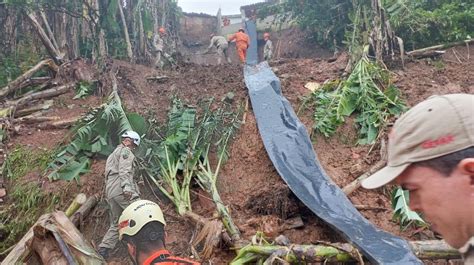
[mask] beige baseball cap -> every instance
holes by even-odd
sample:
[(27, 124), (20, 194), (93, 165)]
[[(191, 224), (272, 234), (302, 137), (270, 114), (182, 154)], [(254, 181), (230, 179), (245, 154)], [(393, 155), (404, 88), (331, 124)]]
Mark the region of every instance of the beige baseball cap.
[(369, 189), (377, 188), (389, 183), (398, 177), (410, 164), (435, 158), (468, 148), (474, 145), (474, 95), (468, 94), (450, 94), (439, 96), (432, 96), (412, 108), (398, 119), (389, 135), (388, 148), (388, 159), (387, 166), (361, 182), (362, 187)]

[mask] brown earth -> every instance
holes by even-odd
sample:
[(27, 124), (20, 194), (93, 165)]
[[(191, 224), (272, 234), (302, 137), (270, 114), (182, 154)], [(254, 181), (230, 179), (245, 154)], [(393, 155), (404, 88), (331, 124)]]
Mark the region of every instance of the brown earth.
[[(342, 238), (301, 204), (282, 181), (268, 157), (258, 132), (255, 118), (250, 108), (238, 135), (230, 148), (231, 157), (221, 172), (218, 187), (224, 202), (228, 205), (235, 222), (242, 231), (244, 238), (248, 239), (258, 231), (263, 231), (271, 237), (283, 232), (294, 243), (308, 243), (320, 241), (341, 242)], [(197, 104), (201, 99), (213, 96), (219, 102), (229, 91), (235, 94), (234, 105), (243, 104), (247, 96), (241, 69), (238, 65), (217, 66), (184, 65), (175, 72), (165, 72), (140, 65), (134, 65), (121, 61), (112, 61), (111, 66), (117, 73), (119, 91), (126, 109), (143, 114), (153, 114), (159, 122), (165, 122), (171, 96), (176, 95), (189, 104)], [(405, 69), (397, 68), (393, 71), (396, 85), (401, 89), (403, 96), (411, 106), (434, 94), (457, 93), (474, 93), (474, 82), (469, 78), (474, 69), (474, 61), (465, 48), (456, 48), (461, 64), (450, 49), (440, 61), (427, 59), (405, 63)], [(313, 135), (314, 147), (320, 161), (326, 171), (338, 186), (343, 187), (378, 161), (379, 157), (377, 144), (370, 153), (371, 146), (355, 146), (356, 130), (348, 123), (339, 129), (334, 137), (327, 139), (319, 135)], [(347, 57), (343, 55), (333, 62), (321, 59), (281, 59), (271, 63), (276, 74), (281, 78), (283, 94), (291, 103), (295, 110), (299, 109), (302, 97), (311, 93), (303, 86), (308, 82), (321, 82), (338, 77), (343, 71), (347, 62)], [(397, 224), (391, 220), (391, 209), (388, 189), (369, 191), (359, 189), (348, 197), (355, 204), (378, 206), (384, 210), (362, 211), (363, 215), (378, 227), (396, 235), (412, 240), (433, 238), (433, 234), (427, 230), (420, 232), (410, 228), (402, 232)], [(191, 256), (189, 243), (196, 232), (193, 225), (177, 215), (172, 205), (154, 196), (146, 180), (141, 180), (141, 187), (145, 198), (161, 202), (167, 222), (168, 246), (176, 255)], [(90, 172), (81, 177), (79, 185), (60, 181), (52, 183), (42, 181), (44, 189), (52, 192), (67, 188), (67, 192), (58, 208), (63, 209), (71, 200), (74, 194), (80, 191), (90, 195), (102, 192), (104, 181), (103, 177), (104, 159), (96, 158)], [(33, 126), (22, 126), (10, 141), (11, 145), (22, 145), (32, 148), (53, 148), (61, 144), (67, 135), (67, 130), (40, 130)], [(57, 115), (64, 119), (85, 113), (89, 108), (100, 104), (101, 98), (94, 96), (81, 100), (72, 100), (73, 92), (56, 98), (54, 109), (47, 115)], [(103, 200), (83, 226), (84, 235), (95, 244), (99, 243), (108, 226), (106, 204)], [(194, 211), (203, 216), (212, 217), (214, 208), (204, 193), (196, 189), (192, 194)], [(304, 228), (282, 231), (281, 226), (285, 219), (301, 215), (305, 224)], [(229, 262), (233, 256), (233, 252), (224, 248), (213, 256), (208, 263), (221, 264)], [(110, 264), (128, 264), (125, 249), (119, 245)], [(313, 123), (310, 111), (304, 111), (298, 116), (310, 131)], [(168, 75), (169, 81), (162, 83), (147, 81), (146, 77)]]

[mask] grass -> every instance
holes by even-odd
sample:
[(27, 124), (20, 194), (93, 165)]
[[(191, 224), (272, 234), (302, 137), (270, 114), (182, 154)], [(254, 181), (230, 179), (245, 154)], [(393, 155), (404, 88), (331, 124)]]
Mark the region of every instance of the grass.
[(51, 193), (44, 193), (41, 189), (38, 183), (22, 180), (21, 178), (31, 172), (41, 172), (44, 170), (51, 159), (51, 151), (41, 150), (30, 150), (24, 147), (16, 146), (9, 154), (4, 164), (3, 173), (6, 177), (9, 184), (9, 191), (8, 198), (10, 203), (4, 210), (0, 211), (0, 227), (0, 233), (2, 236), (0, 244), (0, 253), (4, 251), (17, 242), (35, 222), (41, 214), (52, 210), (54, 206), (59, 200), (59, 196)]

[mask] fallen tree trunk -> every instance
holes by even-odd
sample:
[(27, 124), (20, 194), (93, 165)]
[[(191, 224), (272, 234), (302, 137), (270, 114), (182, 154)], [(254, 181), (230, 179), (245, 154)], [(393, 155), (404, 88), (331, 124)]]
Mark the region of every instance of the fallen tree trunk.
[(22, 106), (33, 100), (44, 99), (51, 98), (66, 93), (70, 90), (75, 87), (75, 83), (68, 83), (70, 84), (63, 85), (34, 93), (21, 98), (15, 101), (11, 105), (18, 107), (18, 106)]
[(460, 41), (456, 42), (438, 45), (428, 47), (407, 52), (407, 55), (411, 56), (416, 57), (420, 55), (426, 54), (428, 52), (443, 49), (449, 48), (455, 46), (456, 46), (473, 43), (474, 41), (474, 39), (470, 39), (468, 40)]
[[(292, 245), (288, 246), (266, 245), (249, 245), (241, 249), (238, 255), (231, 263), (233, 265), (245, 264), (255, 262), (261, 259), (266, 259), (266, 262), (270, 262), (276, 258), (292, 264), (296, 264), (303, 260), (307, 262), (342, 262), (361, 261), (361, 256), (357, 249), (351, 245), (346, 243), (329, 243), (331, 244), (309, 245)], [(446, 242), (438, 240), (433, 240), (429, 241), (416, 241), (408, 242), (413, 251), (418, 258), (431, 260), (442, 259), (458, 259), (461, 257), (459, 253), (456, 249), (450, 247)]]
[(49, 66), (52, 70), (57, 70), (57, 67), (51, 59), (47, 59), (47, 60), (40, 61), (40, 62), (26, 72), (4, 87), (0, 90), (0, 98), (2, 98), (13, 92), (18, 90), (27, 86), (27, 82), (26, 81), (31, 78), (34, 74), (40, 70), (45, 66)]
[(52, 100), (48, 100), (44, 102), (44, 103), (27, 108), (22, 109), (18, 110), (15, 111), (14, 116), (16, 118), (23, 117), (39, 111), (46, 110), (50, 108), (53, 104), (53, 102)]
[(45, 117), (40, 116), (36, 116), (30, 115), (31, 116), (26, 116), (15, 120), (15, 121), (24, 123), (29, 124), (45, 122), (61, 120), (59, 116), (53, 116), (49, 117), (45, 116)]
[(65, 214), (67, 217), (71, 217), (86, 201), (87, 200), (87, 196), (83, 193), (80, 193), (76, 195), (76, 196), (72, 203), (71, 203), (65, 212)]
[(77, 116), (79, 117), (75, 117), (68, 119), (64, 119), (56, 121), (53, 121), (48, 123), (44, 123), (37, 126), (40, 129), (63, 129), (68, 128), (75, 124), (77, 122), (83, 117), (81, 116)]
[(85, 219), (97, 204), (99, 200), (97, 195), (94, 195), (89, 197), (86, 201), (70, 218), (72, 223), (77, 227), (79, 227), (83, 219)]

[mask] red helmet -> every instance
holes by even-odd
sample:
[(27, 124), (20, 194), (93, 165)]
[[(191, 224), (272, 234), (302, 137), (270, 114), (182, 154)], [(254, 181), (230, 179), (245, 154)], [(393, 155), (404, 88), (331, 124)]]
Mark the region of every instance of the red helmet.
[(164, 27), (160, 27), (159, 30), (160, 33), (165, 34), (166, 32), (166, 31)]

